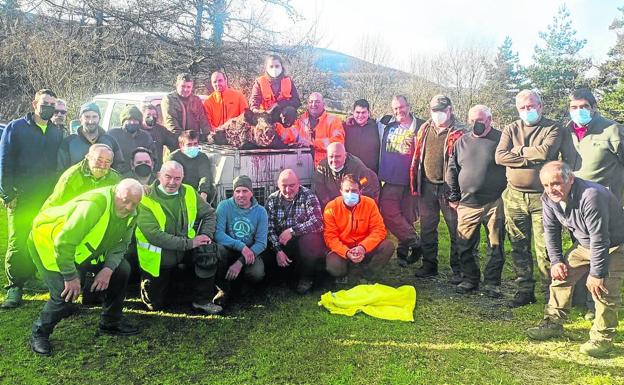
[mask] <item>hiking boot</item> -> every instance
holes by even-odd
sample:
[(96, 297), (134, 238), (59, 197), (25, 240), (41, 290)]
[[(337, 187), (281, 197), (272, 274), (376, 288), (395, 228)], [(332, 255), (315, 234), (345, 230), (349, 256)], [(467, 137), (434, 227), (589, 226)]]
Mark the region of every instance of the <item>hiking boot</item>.
[(305, 278), (301, 278), (298, 283), (295, 290), (298, 294), (303, 295), (308, 293), (312, 287), (314, 282), (310, 279)]
[(426, 278), (433, 277), (438, 275), (438, 271), (434, 268), (429, 268), (421, 267), (415, 270), (415, 276), (418, 278)]
[(517, 292), (514, 297), (512, 301), (508, 303), (508, 307), (513, 308), (515, 308), (523, 306), (537, 302), (534, 293), (521, 292)]
[(50, 356), (52, 352), (52, 347), (49, 340), (49, 337), (45, 336), (39, 336), (31, 335), (29, 342), (32, 351), (42, 356)]
[(558, 337), (562, 336), (564, 332), (563, 326), (559, 323), (555, 322), (548, 318), (546, 318), (541, 320), (537, 327), (533, 327), (526, 330), (527, 335), (532, 339), (537, 340), (546, 340), (551, 338)]
[(593, 310), (587, 310), (586, 314), (584, 315), (584, 319), (587, 321), (593, 321), (595, 318), (595, 311)]
[(106, 324), (100, 323), (98, 329), (99, 333), (112, 335), (119, 336), (127, 336), (139, 334), (140, 330), (138, 328), (123, 321), (113, 324)]
[(0, 306), (1, 308), (6, 309), (11, 309), (19, 307), (21, 305), (22, 295), (23, 291), (21, 287), (13, 286), (8, 289), (4, 302)]
[(504, 296), (503, 295), (501, 291), (500, 286), (494, 285), (485, 285), (484, 288), (485, 293), (488, 297), (498, 299), (496, 298), (501, 298)]
[(478, 289), (478, 284), (474, 284), (468, 281), (462, 281), (457, 285), (456, 289), (456, 293), (461, 294), (468, 294), (474, 292)]
[(588, 355), (592, 357), (599, 358), (604, 357), (614, 349), (613, 343), (610, 341), (605, 341), (589, 340), (580, 346), (579, 351), (584, 354)]
[(222, 306), (216, 304), (212, 302), (208, 302), (204, 303), (193, 302), (192, 305), (193, 309), (201, 311), (209, 315), (215, 315), (221, 313), (223, 310)]
[(452, 285), (457, 285), (463, 282), (463, 277), (461, 273), (459, 273), (453, 272), (450, 278), (449, 279), (449, 283), (454, 284)]

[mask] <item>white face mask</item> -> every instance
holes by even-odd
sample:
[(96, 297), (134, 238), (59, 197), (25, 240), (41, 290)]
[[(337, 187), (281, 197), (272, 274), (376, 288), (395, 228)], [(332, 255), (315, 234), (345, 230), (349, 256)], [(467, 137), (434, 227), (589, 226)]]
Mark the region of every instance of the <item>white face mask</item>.
[(176, 191), (172, 193), (166, 191), (163, 186), (159, 184), (158, 186), (157, 186), (160, 191), (166, 195), (170, 196), (177, 195), (178, 193), (178, 191)]
[(447, 113), (443, 111), (435, 111), (431, 113), (431, 116), (432, 120), (436, 126), (439, 126), (443, 124), (447, 121), (448, 117)]
[(282, 68), (280, 67), (278, 68), (271, 68), (267, 69), (267, 73), (272, 77), (275, 78), (279, 76), (282, 72)]

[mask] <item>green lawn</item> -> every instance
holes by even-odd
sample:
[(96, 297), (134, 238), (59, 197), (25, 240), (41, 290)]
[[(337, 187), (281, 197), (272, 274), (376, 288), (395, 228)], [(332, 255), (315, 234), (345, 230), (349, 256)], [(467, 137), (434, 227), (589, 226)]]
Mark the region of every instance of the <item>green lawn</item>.
[[(590, 325), (578, 311), (573, 312), (564, 337), (551, 342), (531, 342), (525, 336), (523, 330), (539, 322), (544, 304), (542, 297), (537, 304), (511, 311), (504, 306), (504, 302), (477, 295), (459, 298), (445, 281), (449, 261), (444, 258), (442, 276), (436, 280), (415, 280), (411, 269), (400, 269), (392, 259), (381, 281), (389, 285), (414, 284), (417, 290), (417, 303), (414, 323), (382, 321), (363, 315), (348, 317), (331, 315), (316, 305), (324, 289), (318, 289), (308, 296), (299, 297), (283, 286), (270, 288), (237, 305), (225, 316), (208, 317), (181, 313), (145, 313), (134, 298), (128, 299), (128, 316), (144, 329), (141, 335), (128, 338), (95, 336), (99, 312), (96, 308), (83, 310), (79, 315), (61, 322), (52, 336), (55, 351), (53, 357), (43, 358), (32, 354), (27, 345), (30, 326), (46, 299), (46, 294), (27, 293), (24, 307), (15, 311), (0, 311), (0, 384), (381, 384), (605, 384), (624, 383), (624, 349), (622, 338), (623, 327), (619, 328), (618, 349), (613, 358), (601, 360), (580, 356), (577, 345), (585, 341)], [(511, 295), (513, 274), (508, 260), (505, 270), (505, 293)], [(0, 240), (3, 248), (6, 243), (6, 219), (3, 211), (0, 223)], [(441, 254), (448, 255), (447, 237), (443, 234)]]

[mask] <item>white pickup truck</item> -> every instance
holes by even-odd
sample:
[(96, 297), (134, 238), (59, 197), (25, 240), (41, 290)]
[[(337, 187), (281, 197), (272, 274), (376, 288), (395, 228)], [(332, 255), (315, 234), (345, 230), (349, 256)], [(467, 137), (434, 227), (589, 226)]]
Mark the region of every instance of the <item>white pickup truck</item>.
[[(260, 204), (264, 205), (266, 198), (272, 192), (276, 190), (276, 182), (278, 174), (283, 170), (289, 168), (294, 170), (299, 177), (301, 184), (310, 187), (314, 170), (314, 165), (310, 148), (240, 150), (231, 146), (213, 145), (202, 145), (201, 150), (212, 159), (214, 182), (216, 189), (216, 203), (232, 196), (233, 179), (239, 175), (247, 175), (253, 180), (254, 195)], [(159, 107), (162, 99), (167, 93), (163, 92), (132, 92), (128, 93), (96, 95), (93, 100), (99, 107), (101, 111), (100, 125), (106, 130), (122, 125), (119, 116), (121, 111), (126, 105), (133, 104), (140, 108), (143, 104), (148, 103)]]

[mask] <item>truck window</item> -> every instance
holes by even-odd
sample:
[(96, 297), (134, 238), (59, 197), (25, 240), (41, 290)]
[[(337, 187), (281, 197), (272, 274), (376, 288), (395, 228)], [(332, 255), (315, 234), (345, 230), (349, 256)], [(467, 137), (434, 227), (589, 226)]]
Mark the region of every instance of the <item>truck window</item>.
[(134, 104), (134, 103), (123, 101), (116, 101), (113, 106), (112, 110), (109, 124), (108, 129), (117, 128), (121, 127), (121, 123), (120, 116), (121, 111), (128, 105)]

